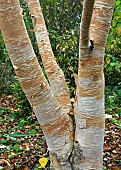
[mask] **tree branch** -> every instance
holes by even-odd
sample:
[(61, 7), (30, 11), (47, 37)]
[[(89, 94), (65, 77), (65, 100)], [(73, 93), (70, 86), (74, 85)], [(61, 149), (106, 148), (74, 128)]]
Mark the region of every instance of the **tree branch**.
[(38, 0), (26, 0), (27, 3), (31, 14), (34, 27), (35, 34), (38, 45), (39, 50), (41, 55), (43, 64), (48, 77), (51, 88), (57, 100), (60, 105), (65, 111), (66, 113), (68, 112), (69, 114), (71, 105), (70, 102), (70, 93), (68, 88), (67, 88), (63, 72), (62, 71), (57, 63), (52, 50), (49, 39), (45, 23), (41, 8)]
[(85, 0), (83, 5), (83, 9), (81, 22), (80, 29), (80, 49), (84, 47), (89, 45), (89, 33), (90, 25), (92, 14), (93, 9), (95, 0)]

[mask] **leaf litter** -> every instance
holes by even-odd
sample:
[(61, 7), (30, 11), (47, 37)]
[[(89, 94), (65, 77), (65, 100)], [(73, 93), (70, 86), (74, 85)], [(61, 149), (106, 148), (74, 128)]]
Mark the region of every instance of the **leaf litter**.
[[(19, 108), (16, 108), (16, 103), (17, 101), (13, 98), (15, 97), (8, 95), (10, 96), (1, 97), (0, 100), (0, 155), (0, 170), (40, 170), (42, 169), (49, 170), (50, 161), (49, 158), (49, 151), (48, 151), (46, 142), (42, 131), (35, 116), (32, 115), (35, 113), (25, 113), (25, 115), (21, 115), (20, 112)], [(121, 140), (120, 142), (121, 137), (121, 133), (120, 129), (115, 122), (116, 121), (111, 121), (112, 116), (107, 115), (106, 118), (105, 136), (104, 145), (104, 170), (121, 170)], [(115, 115), (115, 120), (120, 121), (119, 117)]]

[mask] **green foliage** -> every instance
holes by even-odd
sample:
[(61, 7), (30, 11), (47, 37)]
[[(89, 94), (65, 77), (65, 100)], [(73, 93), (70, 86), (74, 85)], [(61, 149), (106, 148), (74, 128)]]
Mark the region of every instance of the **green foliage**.
[[(9, 111), (9, 109), (5, 107), (0, 107), (0, 113), (8, 113)], [(2, 121), (0, 118), (1, 121), (0, 122)], [(4, 121), (4, 120), (3, 119), (3, 121)]]
[(50, 40), (54, 54), (57, 59), (57, 61), (61, 68), (64, 72), (66, 78), (67, 84), (69, 87), (71, 92), (71, 96), (75, 95), (74, 94), (75, 88), (75, 84), (74, 80), (73, 73), (77, 73), (78, 63), (79, 40), (79, 27), (81, 19), (82, 2), (79, 0), (74, 0), (76, 1), (70, 0), (56, 0), (58, 1), (52, 0), (47, 0), (43, 1), (40, 1), (41, 7), (42, 5), (43, 12), (48, 30)]
[(112, 24), (110, 31), (108, 36), (106, 49), (105, 62), (105, 70), (106, 84), (117, 85), (117, 84), (121, 79), (121, 37), (120, 39), (121, 35), (121, 1), (119, 0), (117, 0), (116, 3), (116, 4), (113, 17)]
[(8, 93), (10, 94), (11, 92), (10, 85), (12, 81), (13, 83), (14, 71), (11, 63), (7, 52), (5, 48), (5, 46), (2, 35), (0, 32), (0, 95), (4, 93)]
[(71, 95), (73, 95), (73, 93), (75, 90), (75, 84), (73, 74), (76, 73), (77, 73), (78, 61), (78, 39), (75, 35), (73, 30), (68, 31), (67, 29), (64, 33), (63, 31), (63, 35), (58, 36), (58, 32), (56, 31), (50, 30), (50, 34), (49, 34), (51, 41), (52, 47), (54, 51), (55, 57), (57, 58), (57, 62), (58, 62), (65, 75), (67, 83), (71, 91)]
[(54, 30), (58, 32), (58, 36), (63, 35), (63, 33), (67, 30), (71, 30), (71, 29), (76, 31), (76, 35), (78, 34), (79, 36), (79, 26), (81, 15), (82, 5), (82, 1), (78, 0), (72, 1), (74, 0), (45, 0), (40, 2), (42, 8), (46, 23), (48, 30)]
[(117, 114), (120, 116), (121, 116), (121, 79), (121, 2), (120, 0), (116, 0), (116, 3), (113, 16), (111, 29), (110, 29), (107, 41), (106, 49), (104, 67), (105, 75), (106, 89), (105, 87), (106, 101), (106, 112), (112, 114), (116, 113)]
[(107, 170), (108, 169), (104, 166), (103, 165), (103, 170)]
[(25, 1), (24, 0), (20, 0), (20, 5), (22, 9), (23, 18), (28, 32), (32, 45), (34, 49), (34, 51), (39, 60), (40, 60), (40, 57), (38, 47), (36, 40), (33, 26), (31, 16), (29, 10)]
[(116, 120), (115, 118), (111, 118), (112, 123), (116, 124), (118, 129), (119, 127), (121, 130), (121, 121)]
[(116, 57), (116, 53), (111, 54), (107, 53), (105, 55), (105, 61), (104, 65), (105, 75), (106, 85), (110, 85), (114, 86), (118, 84), (120, 82), (121, 78), (121, 63), (118, 54)]
[(105, 94), (106, 106), (106, 112), (110, 114), (115, 114), (115, 113), (119, 115), (120, 117), (121, 115), (121, 108), (120, 110), (121, 106), (121, 84), (117, 84), (119, 85), (112, 87), (114, 86), (106, 86), (105, 91), (106, 96)]
[(21, 149), (20, 148), (19, 144), (15, 144), (13, 147), (13, 151), (16, 152), (17, 152)]

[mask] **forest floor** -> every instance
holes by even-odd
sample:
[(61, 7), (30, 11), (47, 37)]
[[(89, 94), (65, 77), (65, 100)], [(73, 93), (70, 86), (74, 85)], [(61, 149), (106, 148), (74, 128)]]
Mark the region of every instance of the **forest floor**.
[[(44, 169), (49, 170), (50, 161), (49, 158), (49, 152), (48, 152), (46, 143), (41, 129), (38, 123), (34, 114), (34, 113), (29, 114), (25, 113), (22, 115), (20, 112), (19, 108), (16, 108), (16, 102), (12, 95), (11, 97), (10, 95), (5, 97), (5, 96), (0, 98), (0, 170), (40, 170)], [(105, 131), (104, 154), (104, 170), (121, 170), (121, 133), (119, 125), (118, 126), (117, 121), (121, 121), (118, 115), (114, 115), (111, 119), (111, 115), (106, 117), (106, 123)], [(43, 163), (40, 161), (43, 160)]]

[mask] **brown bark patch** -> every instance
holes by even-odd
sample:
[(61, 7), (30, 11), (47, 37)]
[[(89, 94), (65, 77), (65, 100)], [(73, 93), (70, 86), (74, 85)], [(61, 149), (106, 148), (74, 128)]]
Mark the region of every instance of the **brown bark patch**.
[(71, 123), (69, 119), (67, 119), (67, 117), (63, 115), (57, 119), (49, 124), (47, 124), (41, 125), (41, 127), (44, 133), (47, 134), (56, 134), (57, 136), (61, 136), (66, 132), (69, 127), (70, 122)]
[(86, 119), (86, 127), (88, 128), (94, 126), (98, 127), (102, 129), (106, 128), (105, 127), (105, 116), (98, 116), (94, 117), (94, 116), (87, 117), (87, 115), (82, 115), (81, 117), (82, 119)]
[(82, 84), (79, 82), (78, 88), (79, 90), (79, 96), (87, 97), (88, 96), (92, 97), (95, 96), (98, 100), (102, 98), (103, 98), (104, 93), (104, 89), (103, 74), (103, 58), (98, 58), (88, 57), (86, 58), (82, 58), (80, 59), (80, 63), (81, 67), (80, 65), (79, 75), (79, 79), (86, 78), (84, 79), (89, 78), (90, 80), (90, 84), (89, 82), (88, 86), (83, 84), (83, 87)]
[[(36, 59), (36, 57), (32, 57), (34, 58), (31, 60), (25, 60), (27, 61), (23, 63), (23, 61), (21, 61), (15, 64), (18, 64), (16, 65), (18, 68), (16, 71), (18, 77), (22, 78), (23, 77), (29, 76), (30, 74), (30, 76), (36, 73), (38, 69), (39, 73), (41, 70), (39, 65)], [(41, 74), (40, 72), (39, 74)], [(32, 63), (34, 64), (31, 64)]]
[(79, 78), (89, 78), (93, 81), (95, 82), (96, 81), (103, 79), (103, 58), (98, 58), (88, 57), (86, 58), (81, 58), (80, 61), (80, 67), (79, 74)]
[(39, 87), (40, 85), (40, 89), (41, 91), (45, 89), (46, 89), (46, 88), (48, 84), (44, 79), (44, 78), (40, 76), (40, 74), (36, 75), (35, 79), (34, 77), (27, 80), (21, 82), (21, 86), (22, 86), (24, 90), (33, 89), (31, 88)]
[[(103, 61), (103, 58), (102, 57), (98, 58), (99, 57), (96, 58), (95, 56), (95, 58), (90, 56), (88, 57), (82, 58), (80, 59), (80, 63), (83, 68), (84, 69), (91, 68), (89, 69), (94, 69), (97, 64), (99, 66), (102, 65)], [(99, 69), (99, 68), (98, 67), (98, 69)]]
[(98, 100), (103, 98), (104, 94), (104, 84), (101, 85), (96, 88), (95, 89), (95, 84), (93, 85), (88, 87), (88, 88), (89, 89), (85, 88), (79, 86), (78, 88), (79, 92), (79, 96), (84, 97), (94, 97)]
[(62, 105), (60, 106), (66, 107), (64, 108), (69, 108), (70, 107), (71, 109), (71, 105), (72, 104), (68, 105), (70, 102), (70, 100), (68, 96), (66, 95), (68, 94), (63, 94), (61, 95), (60, 95), (56, 97), (58, 102)]

